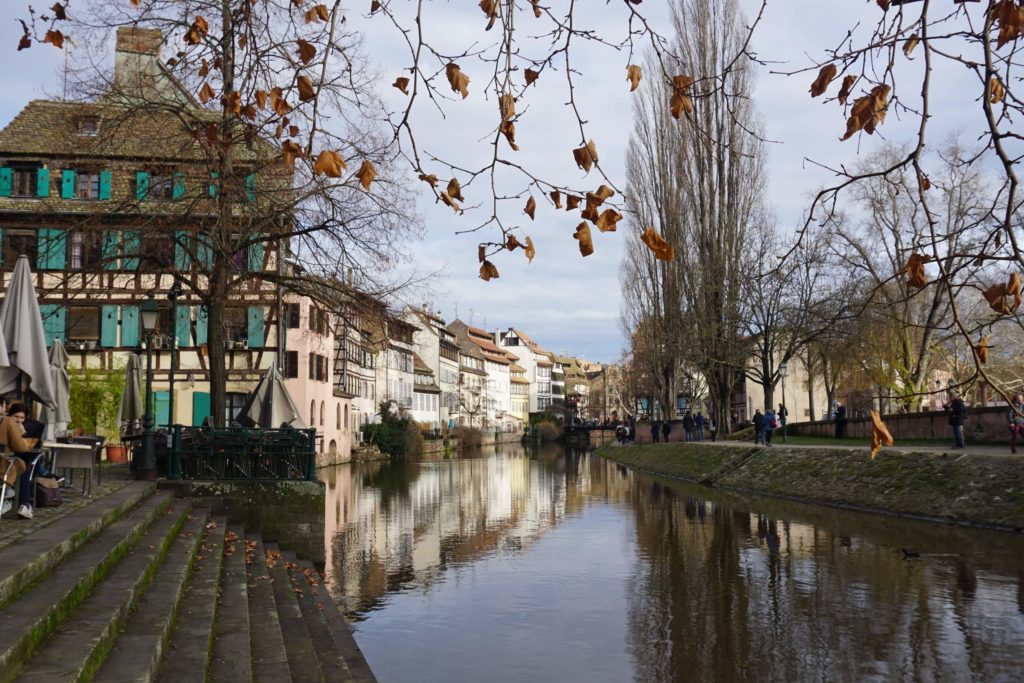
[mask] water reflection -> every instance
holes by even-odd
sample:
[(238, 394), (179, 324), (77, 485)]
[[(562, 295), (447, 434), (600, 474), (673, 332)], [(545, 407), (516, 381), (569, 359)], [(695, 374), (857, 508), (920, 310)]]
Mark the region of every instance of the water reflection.
[(478, 681), (482, 671), (494, 681), (877, 680), (1014, 680), (1024, 660), (1024, 543), (1018, 537), (731, 495), (639, 474), (590, 454), (551, 449), (526, 455), (519, 446), (502, 446), (465, 459), (343, 467), (327, 472), (327, 575), (333, 593), (356, 624), (356, 637), (381, 681)]

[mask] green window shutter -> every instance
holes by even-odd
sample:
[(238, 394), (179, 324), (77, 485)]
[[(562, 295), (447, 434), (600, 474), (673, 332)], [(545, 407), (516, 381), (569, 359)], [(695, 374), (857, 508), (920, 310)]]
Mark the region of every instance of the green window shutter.
[(107, 348), (117, 347), (118, 306), (103, 306), (101, 312), (101, 323), (100, 346)]
[(137, 270), (139, 267), (139, 261), (141, 238), (140, 231), (136, 230), (132, 230), (123, 232), (123, 252), (122, 265), (124, 270)]
[(47, 270), (64, 270), (66, 263), (67, 237), (66, 231), (59, 229), (43, 228), (38, 231), (37, 242), (38, 253), (37, 258), (37, 268)]
[(196, 308), (196, 344), (199, 345), (206, 344), (208, 339), (208, 314), (204, 307), (200, 306)]
[(61, 198), (66, 199), (71, 199), (75, 197), (75, 184), (76, 174), (74, 170), (64, 169), (61, 174)]
[(256, 201), (256, 174), (250, 174), (245, 177), (245, 190), (248, 201)]
[(54, 304), (41, 304), (39, 308), (42, 319), (45, 338), (47, 348), (50, 347), (55, 339), (59, 339), (63, 342), (65, 338), (66, 322), (66, 309), (62, 306)]
[(211, 180), (208, 191), (211, 198), (215, 198), (218, 194), (218, 185), (219, 173), (215, 172), (210, 172)]
[(118, 253), (120, 245), (121, 237), (120, 233), (116, 231), (105, 231), (103, 235), (101, 248), (102, 260), (102, 267), (106, 270), (118, 270)]
[(123, 306), (121, 310), (121, 346), (133, 348), (139, 346), (140, 341), (139, 310), (137, 306)]
[(191, 336), (191, 316), (190, 307), (186, 306), (176, 306), (175, 317), (175, 334), (178, 347), (192, 347)]
[(181, 199), (185, 194), (185, 174), (182, 172), (175, 172), (173, 175), (172, 198), (176, 200)]
[(136, 186), (135, 184), (136, 198), (139, 201), (144, 201), (148, 195), (150, 174), (148, 172), (140, 171), (136, 173)]
[(191, 270), (191, 256), (190, 252), (192, 243), (191, 238), (188, 231), (180, 230), (175, 232), (175, 266), (178, 271), (187, 271)]
[(99, 175), (99, 200), (111, 200), (112, 171), (102, 171)]
[(206, 418), (210, 415), (211, 409), (211, 400), (209, 392), (193, 392), (193, 426), (200, 426)]
[(250, 272), (261, 272), (263, 269), (265, 246), (263, 240), (266, 236), (261, 234), (253, 237), (261, 241), (248, 245), (248, 268)]
[(12, 195), (13, 172), (11, 168), (7, 167), (0, 168), (0, 197), (8, 197)]
[(47, 168), (40, 168), (37, 172), (37, 197), (45, 198), (49, 196), (50, 186), (50, 170)]
[(170, 392), (166, 391), (154, 391), (154, 402), (155, 422), (157, 426), (164, 425), (170, 425)]
[(261, 347), (265, 345), (264, 326), (265, 312), (263, 307), (259, 306), (249, 306), (248, 311), (247, 339), (249, 347)]

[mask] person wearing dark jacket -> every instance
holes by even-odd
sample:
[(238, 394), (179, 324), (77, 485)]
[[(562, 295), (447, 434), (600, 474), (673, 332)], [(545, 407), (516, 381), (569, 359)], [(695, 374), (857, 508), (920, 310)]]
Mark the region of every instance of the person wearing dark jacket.
[(662, 424), (662, 434), (664, 443), (669, 443), (669, 436), (671, 429), (671, 425), (669, 420), (665, 420)]
[(1024, 398), (1019, 394), (1015, 394), (1007, 412), (1007, 418), (1011, 435), (1011, 453), (1017, 453), (1016, 449), (1017, 439), (1019, 435), (1024, 434)]
[(752, 419), (755, 436), (755, 444), (764, 443), (764, 415), (757, 409)]
[(967, 415), (967, 408), (962, 398), (958, 393), (954, 393), (954, 399), (944, 407), (949, 414), (949, 423), (953, 429), (955, 443), (953, 449), (965, 449), (963, 431), (964, 422)]
[(690, 442), (694, 441), (694, 420), (689, 410), (683, 415), (683, 426), (686, 436), (686, 441)]
[(652, 443), (659, 443), (660, 425), (658, 421), (652, 419), (650, 429), (651, 433)]
[(846, 407), (840, 403), (837, 402), (836, 406), (835, 417), (836, 438), (841, 439), (845, 437), (845, 432), (847, 420), (846, 415)]

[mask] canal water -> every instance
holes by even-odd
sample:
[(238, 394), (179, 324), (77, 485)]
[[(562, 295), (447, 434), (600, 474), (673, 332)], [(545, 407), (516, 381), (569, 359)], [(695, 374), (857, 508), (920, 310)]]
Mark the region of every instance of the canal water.
[(323, 472), (327, 488), (326, 574), (329, 588), (352, 622), (356, 639), (381, 683), (467, 682), (784, 681), (1024, 681), (1024, 540), (1021, 536), (828, 509), (759, 497), (739, 496), (635, 472), (592, 454), (552, 447), (528, 453), (519, 445), (503, 445), (459, 458), (340, 466)]

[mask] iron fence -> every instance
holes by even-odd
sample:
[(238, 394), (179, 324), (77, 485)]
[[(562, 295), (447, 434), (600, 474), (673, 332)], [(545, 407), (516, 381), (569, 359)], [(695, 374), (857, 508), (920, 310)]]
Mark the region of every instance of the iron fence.
[(190, 427), (175, 425), (168, 465), (168, 479), (231, 479), (266, 480), (299, 479), (312, 481), (316, 479), (316, 460), (318, 433), (313, 429), (265, 429)]

